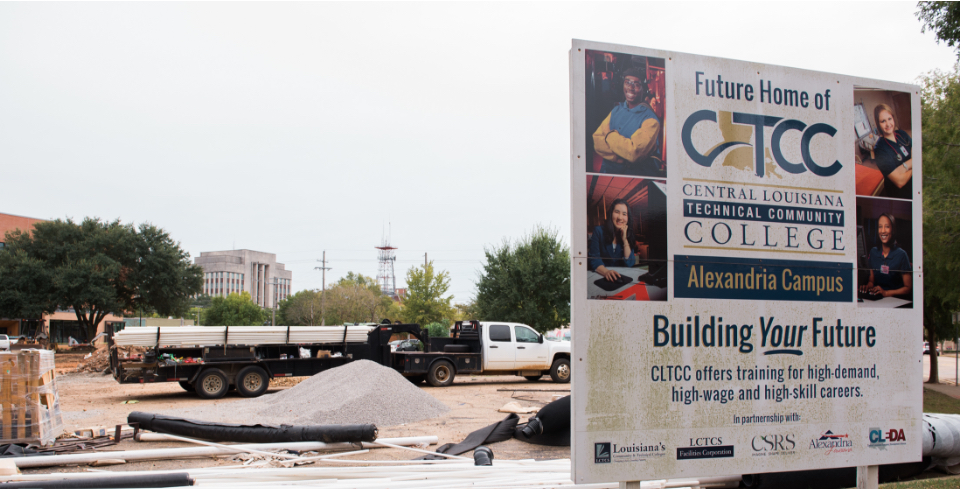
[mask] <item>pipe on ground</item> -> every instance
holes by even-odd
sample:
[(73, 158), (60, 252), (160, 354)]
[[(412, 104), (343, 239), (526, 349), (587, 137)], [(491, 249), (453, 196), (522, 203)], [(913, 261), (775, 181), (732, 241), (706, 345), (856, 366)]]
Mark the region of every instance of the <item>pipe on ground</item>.
[(134, 411), (128, 415), (128, 423), (138, 423), (140, 428), (152, 431), (221, 442), (226, 441), (244, 443), (266, 443), (316, 441), (327, 443), (350, 442), (373, 442), (378, 434), (377, 426), (370, 424), (342, 425), (312, 425), (300, 426), (284, 425), (276, 426), (215, 423)]

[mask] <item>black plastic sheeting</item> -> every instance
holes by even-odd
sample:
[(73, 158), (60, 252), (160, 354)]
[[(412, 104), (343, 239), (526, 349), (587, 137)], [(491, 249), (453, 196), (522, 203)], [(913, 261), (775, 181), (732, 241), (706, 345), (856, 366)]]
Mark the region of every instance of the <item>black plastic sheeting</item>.
[(548, 446), (570, 446), (570, 423), (571, 411), (570, 396), (565, 396), (546, 405), (527, 422), (538, 419), (542, 427), (542, 433), (527, 436), (522, 433), (524, 423), (516, 427), (514, 438), (529, 443)]
[[(436, 452), (452, 455), (458, 455), (472, 450), (482, 445), (508, 440), (513, 438), (515, 429), (520, 418), (515, 414), (510, 414), (503, 420), (471, 433), (467, 436), (465, 440), (457, 444), (449, 443), (443, 445), (437, 448)], [(419, 458), (421, 460), (438, 460), (447, 458), (437, 455), (427, 455)]]
[(184, 473), (150, 474), (127, 476), (109, 476), (94, 478), (53, 480), (21, 482), (12, 482), (0, 484), (3, 489), (37, 488), (52, 489), (120, 488), (156, 488), (194, 486), (194, 479), (190, 478), (188, 473)]
[(251, 443), (299, 442), (303, 441), (331, 443), (344, 442), (374, 442), (378, 435), (378, 429), (374, 424), (352, 425), (311, 425), (301, 426), (283, 425), (277, 426), (216, 423), (172, 417), (140, 412), (131, 412), (128, 416), (128, 423), (138, 423), (141, 429), (187, 437), (216, 441), (225, 441)]

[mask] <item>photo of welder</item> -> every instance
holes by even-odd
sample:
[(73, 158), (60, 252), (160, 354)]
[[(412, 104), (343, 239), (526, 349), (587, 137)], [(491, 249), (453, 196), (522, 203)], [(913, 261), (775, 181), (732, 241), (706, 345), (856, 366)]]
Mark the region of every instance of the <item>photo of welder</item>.
[(665, 67), (663, 59), (617, 53), (587, 50), (585, 75), (586, 129), (586, 172), (591, 173), (630, 175), (663, 178), (667, 176), (665, 153)]
[(667, 301), (667, 252), (666, 181), (660, 180), (600, 175), (587, 175), (588, 298), (612, 300)]
[(910, 258), (913, 254), (912, 241), (912, 203), (899, 200), (857, 197), (857, 227), (858, 283), (857, 294), (859, 307), (897, 308), (913, 308), (913, 267)]
[(915, 161), (912, 142), (912, 128), (911, 97), (910, 93), (862, 88), (854, 90), (854, 126), (856, 138), (855, 159), (856, 191), (857, 195), (884, 197), (912, 200), (912, 175)]

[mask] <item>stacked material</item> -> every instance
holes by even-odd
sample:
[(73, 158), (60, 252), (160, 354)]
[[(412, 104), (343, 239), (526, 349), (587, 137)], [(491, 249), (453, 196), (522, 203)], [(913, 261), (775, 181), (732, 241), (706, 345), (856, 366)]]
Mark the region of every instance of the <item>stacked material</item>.
[(63, 430), (63, 426), (54, 372), (55, 363), (53, 350), (21, 350), (16, 352), (0, 352), (0, 444), (11, 443), (31, 443), (43, 445), (52, 443)]
[(179, 327), (129, 327), (115, 334), (114, 341), (119, 346), (206, 346), (229, 345), (310, 344), (323, 343), (334, 344), (343, 342), (346, 328), (346, 343), (362, 343), (366, 341), (368, 333), (376, 326), (193, 326), (181, 326)]

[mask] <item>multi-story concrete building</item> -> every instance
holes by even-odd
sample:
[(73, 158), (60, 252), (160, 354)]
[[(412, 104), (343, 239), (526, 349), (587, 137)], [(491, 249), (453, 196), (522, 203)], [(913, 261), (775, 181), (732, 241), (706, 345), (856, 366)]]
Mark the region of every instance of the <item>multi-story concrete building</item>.
[(285, 269), (285, 264), (277, 263), (275, 254), (248, 250), (234, 250), (230, 251), (201, 252), (199, 257), (195, 258), (195, 263), (204, 269), (204, 293), (213, 296), (225, 296), (231, 293), (249, 292), (255, 302), (265, 308), (273, 308), (275, 302), (286, 298), (291, 294), (292, 272)]

